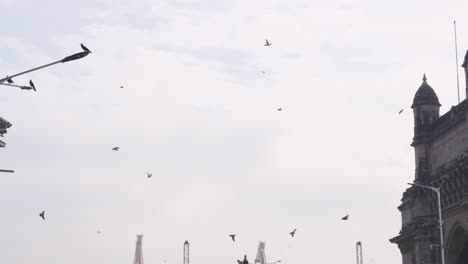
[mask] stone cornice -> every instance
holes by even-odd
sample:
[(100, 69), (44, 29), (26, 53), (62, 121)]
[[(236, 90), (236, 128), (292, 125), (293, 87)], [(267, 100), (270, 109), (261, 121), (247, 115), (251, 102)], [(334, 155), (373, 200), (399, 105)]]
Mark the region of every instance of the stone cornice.
[(466, 99), (456, 106), (453, 106), (448, 112), (438, 118), (435, 123), (423, 129), (423, 133), (418, 136), (414, 136), (411, 146), (414, 146), (418, 145), (432, 142), (436, 140), (436, 138), (444, 134), (460, 123), (466, 120), (466, 115), (468, 111), (468, 101)]
[(397, 244), (402, 254), (413, 250), (415, 245), (415, 241), (419, 240), (423, 240), (430, 239), (435, 235), (434, 230), (436, 230), (436, 224), (432, 222), (422, 218), (415, 220), (409, 224), (403, 227), (398, 236), (396, 236), (388, 240), (392, 243)]

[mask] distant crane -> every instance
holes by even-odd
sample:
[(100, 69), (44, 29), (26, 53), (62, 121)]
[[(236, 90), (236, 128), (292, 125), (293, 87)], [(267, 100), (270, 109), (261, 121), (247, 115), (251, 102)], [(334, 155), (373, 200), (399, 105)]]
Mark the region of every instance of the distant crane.
[(185, 241), (183, 251), (183, 264), (189, 264), (189, 242), (187, 241)]
[(266, 242), (260, 241), (259, 244), (258, 248), (257, 255), (254, 262), (256, 263), (254, 264), (275, 264), (281, 262), (281, 260), (278, 260), (272, 263), (268, 263), (266, 260), (265, 250), (265, 246)]
[(356, 256), (357, 264), (363, 264), (362, 248), (362, 244), (359, 240), (356, 244)]
[(142, 245), (142, 241), (143, 235), (137, 235), (136, 247), (135, 252), (135, 256), (133, 264), (144, 264), (143, 258)]

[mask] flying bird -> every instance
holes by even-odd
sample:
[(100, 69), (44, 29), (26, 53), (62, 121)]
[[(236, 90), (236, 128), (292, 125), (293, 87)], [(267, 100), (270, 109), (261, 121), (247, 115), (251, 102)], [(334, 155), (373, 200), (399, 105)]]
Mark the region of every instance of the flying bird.
[(151, 178), (152, 177), (152, 173), (147, 173), (147, 178)]
[(401, 114), (403, 112), (404, 108), (402, 109), (397, 113)]
[(267, 72), (263, 71), (259, 71), (263, 74), (265, 74)]
[(292, 237), (294, 237), (296, 230), (295, 228), (293, 231), (289, 233), (291, 236)]
[(97, 231), (97, 234), (101, 234), (101, 231)]
[(237, 235), (233, 234), (228, 235), (232, 238), (233, 242), (235, 242), (235, 236)]
[(45, 211), (42, 211), (39, 215), (44, 221), (45, 219)]
[(349, 216), (350, 215), (347, 215), (341, 218), (343, 220), (348, 220)]
[(266, 41), (265, 46), (270, 46), (273, 44), (271, 43), (266, 39), (265, 38)]
[(86, 52), (92, 53), (85, 45), (81, 44), (81, 48)]
[(121, 85), (120, 87), (121, 89), (125, 87)]
[(282, 108), (278, 108), (277, 111), (282, 111)]
[(111, 149), (113, 150), (111, 151), (117, 151), (121, 148), (117, 147), (115, 147)]
[(30, 87), (32, 87), (32, 88), (35, 92), (36, 90), (34, 83), (33, 84), (32, 80), (29, 81)]

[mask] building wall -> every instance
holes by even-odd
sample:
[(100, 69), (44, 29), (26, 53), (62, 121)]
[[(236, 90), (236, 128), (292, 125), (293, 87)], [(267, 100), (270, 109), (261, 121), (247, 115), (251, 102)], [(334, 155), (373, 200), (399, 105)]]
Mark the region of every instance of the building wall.
[(432, 169), (432, 174), (434, 174), (437, 168), (445, 164), (447, 164), (451, 161), (463, 154), (468, 150), (468, 133), (467, 118), (464, 121), (460, 123), (455, 127), (451, 128), (450, 130), (439, 137), (431, 144), (430, 152), (431, 154), (430, 161)]

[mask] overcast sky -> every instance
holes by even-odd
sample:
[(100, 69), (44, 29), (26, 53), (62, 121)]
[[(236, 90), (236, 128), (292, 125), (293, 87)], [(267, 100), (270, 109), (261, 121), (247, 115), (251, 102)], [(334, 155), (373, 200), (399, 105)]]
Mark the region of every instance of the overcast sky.
[[(14, 124), (3, 139), (8, 146), (0, 151), (0, 169), (15, 169), (15, 174), (0, 174), (0, 259), (2, 263), (31, 264), (133, 263), (136, 234), (143, 234), (143, 253), (146, 264), (182, 264), (183, 242), (189, 240), (191, 264), (235, 263), (245, 255), (253, 262), (259, 240), (265, 241), (268, 262), (280, 259), (286, 264), (309, 263), (354, 263), (356, 241), (362, 241), (365, 263), (402, 263), (398, 246), (387, 241), (398, 234), (401, 224), (398, 207), (403, 192), (414, 178), (412, 100), (424, 73), (440, 98), (442, 114), (457, 102), (453, 20), (457, 19), (460, 65), (468, 45), (468, 1), (397, 0), (393, 1), (349, 0), (318, 1), (304, 0), (158, 0), (40, 1), (0, 0), (2, 33), (0, 37), (0, 77), (54, 61), (81, 50), (79, 44), (84, 43), (93, 52), (82, 60), (61, 64), (16, 78), (17, 84), (26, 84), (33, 78), (38, 92), (2, 86), (0, 96), (0, 116)], [(465, 97), (464, 75), (460, 68), (461, 97)], [(46, 210), (46, 222), (38, 217), (41, 210)], [(293, 239), (287, 234), (295, 228), (297, 232)], [(227, 235), (238, 234), (234, 244)], [(273, 43), (270, 47), (263, 46), (266, 38)], [(339, 219), (350, 213), (348, 222)], [(145, 177), (148, 171), (154, 175), (150, 180)], [(115, 146), (121, 147), (117, 153), (110, 150)]]

